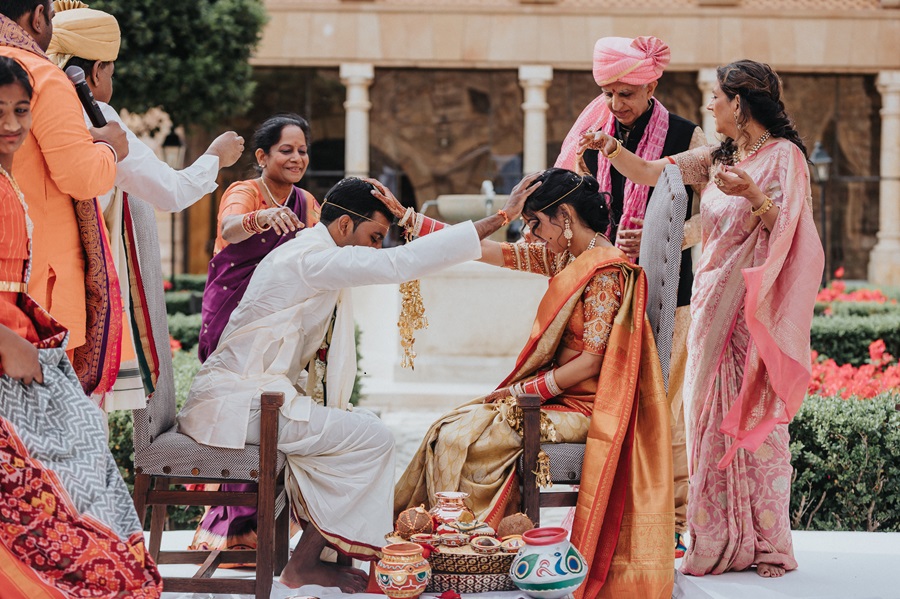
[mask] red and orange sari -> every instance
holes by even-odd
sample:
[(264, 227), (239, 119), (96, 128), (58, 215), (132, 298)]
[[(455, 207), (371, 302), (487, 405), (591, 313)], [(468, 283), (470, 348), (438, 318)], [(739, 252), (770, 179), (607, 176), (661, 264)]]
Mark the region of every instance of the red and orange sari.
[[(574, 323), (583, 319), (581, 307), (589, 301), (585, 293), (598, 275), (614, 276), (622, 303), (604, 333), (606, 340), (602, 369), (598, 381), (586, 381), (547, 403), (542, 411), (542, 433), (558, 442), (586, 442), (586, 454), (571, 540), (589, 563), (589, 575), (576, 597), (670, 598), (675, 578), (671, 544), (674, 533), (673, 486), (669, 410), (654, 341), (645, 317), (646, 281), (640, 268), (629, 264), (620, 251), (602, 247), (586, 252), (557, 272), (550, 255), (530, 251), (525, 260), (507, 261), (507, 266), (551, 275), (549, 287), (540, 305), (530, 337), (512, 371), (500, 388), (529, 377), (553, 363), (561, 343), (569, 343)], [(516, 464), (523, 448), (511, 402), (484, 404), (481, 397), (445, 415), (433, 425), (395, 490), (395, 512), (424, 503), (430, 506), (435, 491), (459, 490), (469, 493), (469, 504), (478, 518), (495, 526), (503, 516), (520, 510)]]

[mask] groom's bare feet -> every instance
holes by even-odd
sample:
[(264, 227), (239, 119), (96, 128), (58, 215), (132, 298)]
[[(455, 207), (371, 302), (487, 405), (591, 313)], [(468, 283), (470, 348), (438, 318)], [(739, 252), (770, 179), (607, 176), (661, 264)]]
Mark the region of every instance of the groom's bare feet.
[(325, 587), (339, 587), (343, 593), (355, 593), (364, 591), (367, 586), (368, 575), (360, 569), (326, 563), (320, 561), (316, 564), (292, 569), (289, 564), (281, 574), (279, 581), (290, 588), (298, 588), (305, 585), (313, 584)]
[(776, 578), (784, 576), (787, 571), (782, 567), (772, 564), (761, 563), (757, 565), (756, 570), (758, 575), (765, 578)]

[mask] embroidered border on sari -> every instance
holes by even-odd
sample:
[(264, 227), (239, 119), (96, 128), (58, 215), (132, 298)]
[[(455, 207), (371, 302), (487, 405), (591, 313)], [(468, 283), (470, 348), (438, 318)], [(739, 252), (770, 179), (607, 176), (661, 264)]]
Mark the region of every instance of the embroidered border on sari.
[(99, 205), (96, 200), (74, 201), (79, 231), (85, 255), (85, 283), (87, 316), (86, 339), (85, 344), (75, 349), (73, 365), (86, 395), (102, 395), (112, 389), (119, 370), (123, 329), (123, 310), (120, 287)]
[(128, 195), (125, 194), (123, 205), (125, 247), (128, 263), (129, 284), (131, 296), (130, 317), (134, 338), (140, 342), (135, 345), (138, 362), (145, 391), (148, 396), (154, 393), (159, 374), (159, 358), (156, 350), (144, 285), (137, 253), (134, 232), (134, 227), (130, 211)]

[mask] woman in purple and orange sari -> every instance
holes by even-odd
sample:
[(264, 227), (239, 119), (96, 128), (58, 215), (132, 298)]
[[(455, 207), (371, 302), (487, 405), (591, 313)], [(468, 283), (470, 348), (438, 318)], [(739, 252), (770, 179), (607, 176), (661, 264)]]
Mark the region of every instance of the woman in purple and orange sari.
[[(255, 132), (251, 142), (260, 176), (255, 179), (233, 183), (223, 194), (219, 210), (218, 233), (203, 296), (202, 323), (199, 339), (199, 357), (203, 362), (215, 349), (232, 313), (240, 302), (256, 267), (271, 251), (292, 239), (303, 229), (318, 223), (319, 205), (310, 193), (296, 186), (309, 166), (308, 146), (311, 131), (306, 120), (295, 114), (283, 114), (269, 118)], [(199, 550), (218, 549), (250, 549), (256, 547), (256, 510), (251, 507), (216, 507), (208, 510), (198, 528), (190, 548)], [(225, 485), (224, 490), (239, 491), (248, 490), (249, 484)]]
[[(526, 393), (542, 397), (542, 437), (548, 441), (586, 443), (584, 465), (571, 539), (589, 564), (588, 576), (576, 596), (657, 599), (671, 598), (674, 579), (671, 542), (675, 529), (671, 448), (670, 415), (655, 343), (645, 314), (646, 282), (645, 274), (603, 235), (609, 224), (608, 210), (595, 178), (556, 168), (540, 173), (524, 206), (523, 216), (539, 243), (483, 243), (483, 263), (549, 276), (549, 286), (539, 306), (532, 333), (513, 370), (496, 391), (450, 412), (434, 424), (395, 489), (395, 513), (420, 504), (431, 505), (436, 491), (462, 491), (469, 494), (468, 503), (477, 518), (496, 528), (501, 518), (522, 509), (515, 465), (522, 450), (521, 425), (513, 397)], [(528, 177), (520, 185), (536, 180)]]
[(640, 184), (654, 184), (667, 163), (677, 164), (686, 185), (703, 185), (700, 210), (703, 253), (694, 280), (685, 397), (690, 409), (690, 486), (688, 508), (690, 544), (681, 569), (687, 574), (704, 575), (754, 568), (762, 577), (777, 577), (798, 567), (793, 555), (789, 513), (791, 477), (788, 424), (801, 405), (810, 379), (810, 330), (814, 304), (824, 265), (823, 251), (813, 219), (806, 149), (783, 107), (781, 79), (768, 65), (744, 60), (717, 69), (718, 80), (707, 108), (715, 116), (716, 130), (726, 138), (720, 145), (699, 148), (650, 163), (636, 157), (603, 133), (586, 133), (581, 146), (598, 148), (621, 173)]
[(0, 595), (5, 599), (58, 599), (72, 597), (156, 599), (161, 595), (160, 577), (146, 550), (142, 530), (127, 489), (106, 444), (105, 415), (86, 395), (65, 353), (69, 333), (26, 293), (30, 265), (31, 227), (24, 198), (11, 174), (13, 153), (22, 145), (31, 125), (31, 85), (26, 71), (11, 58), (0, 57), (0, 506)]

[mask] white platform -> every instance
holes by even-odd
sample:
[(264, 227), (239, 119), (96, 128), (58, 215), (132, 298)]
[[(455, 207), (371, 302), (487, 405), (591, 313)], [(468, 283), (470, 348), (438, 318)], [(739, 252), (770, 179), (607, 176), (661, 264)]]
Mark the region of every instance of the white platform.
[[(846, 533), (794, 532), (795, 553), (801, 568), (780, 579), (762, 579), (753, 572), (731, 573), (719, 576), (689, 577), (677, 573), (674, 599), (900, 599), (900, 533)], [(276, 582), (271, 597), (275, 599), (310, 596), (324, 598), (352, 597), (333, 589), (310, 586), (295, 590), (288, 589)], [(191, 538), (191, 532), (179, 531), (164, 534), (163, 547), (170, 549), (184, 548)], [(164, 593), (163, 599), (244, 599), (250, 596), (238, 595), (180, 594)], [(163, 575), (192, 575), (191, 569), (180, 566), (165, 566), (161, 568)], [(509, 592), (486, 595), (467, 595), (466, 599), (480, 599), (490, 597), (517, 599), (522, 593)], [(360, 599), (384, 599), (383, 595), (360, 594), (351, 596)], [(247, 576), (247, 572), (225, 571), (224, 576)]]

